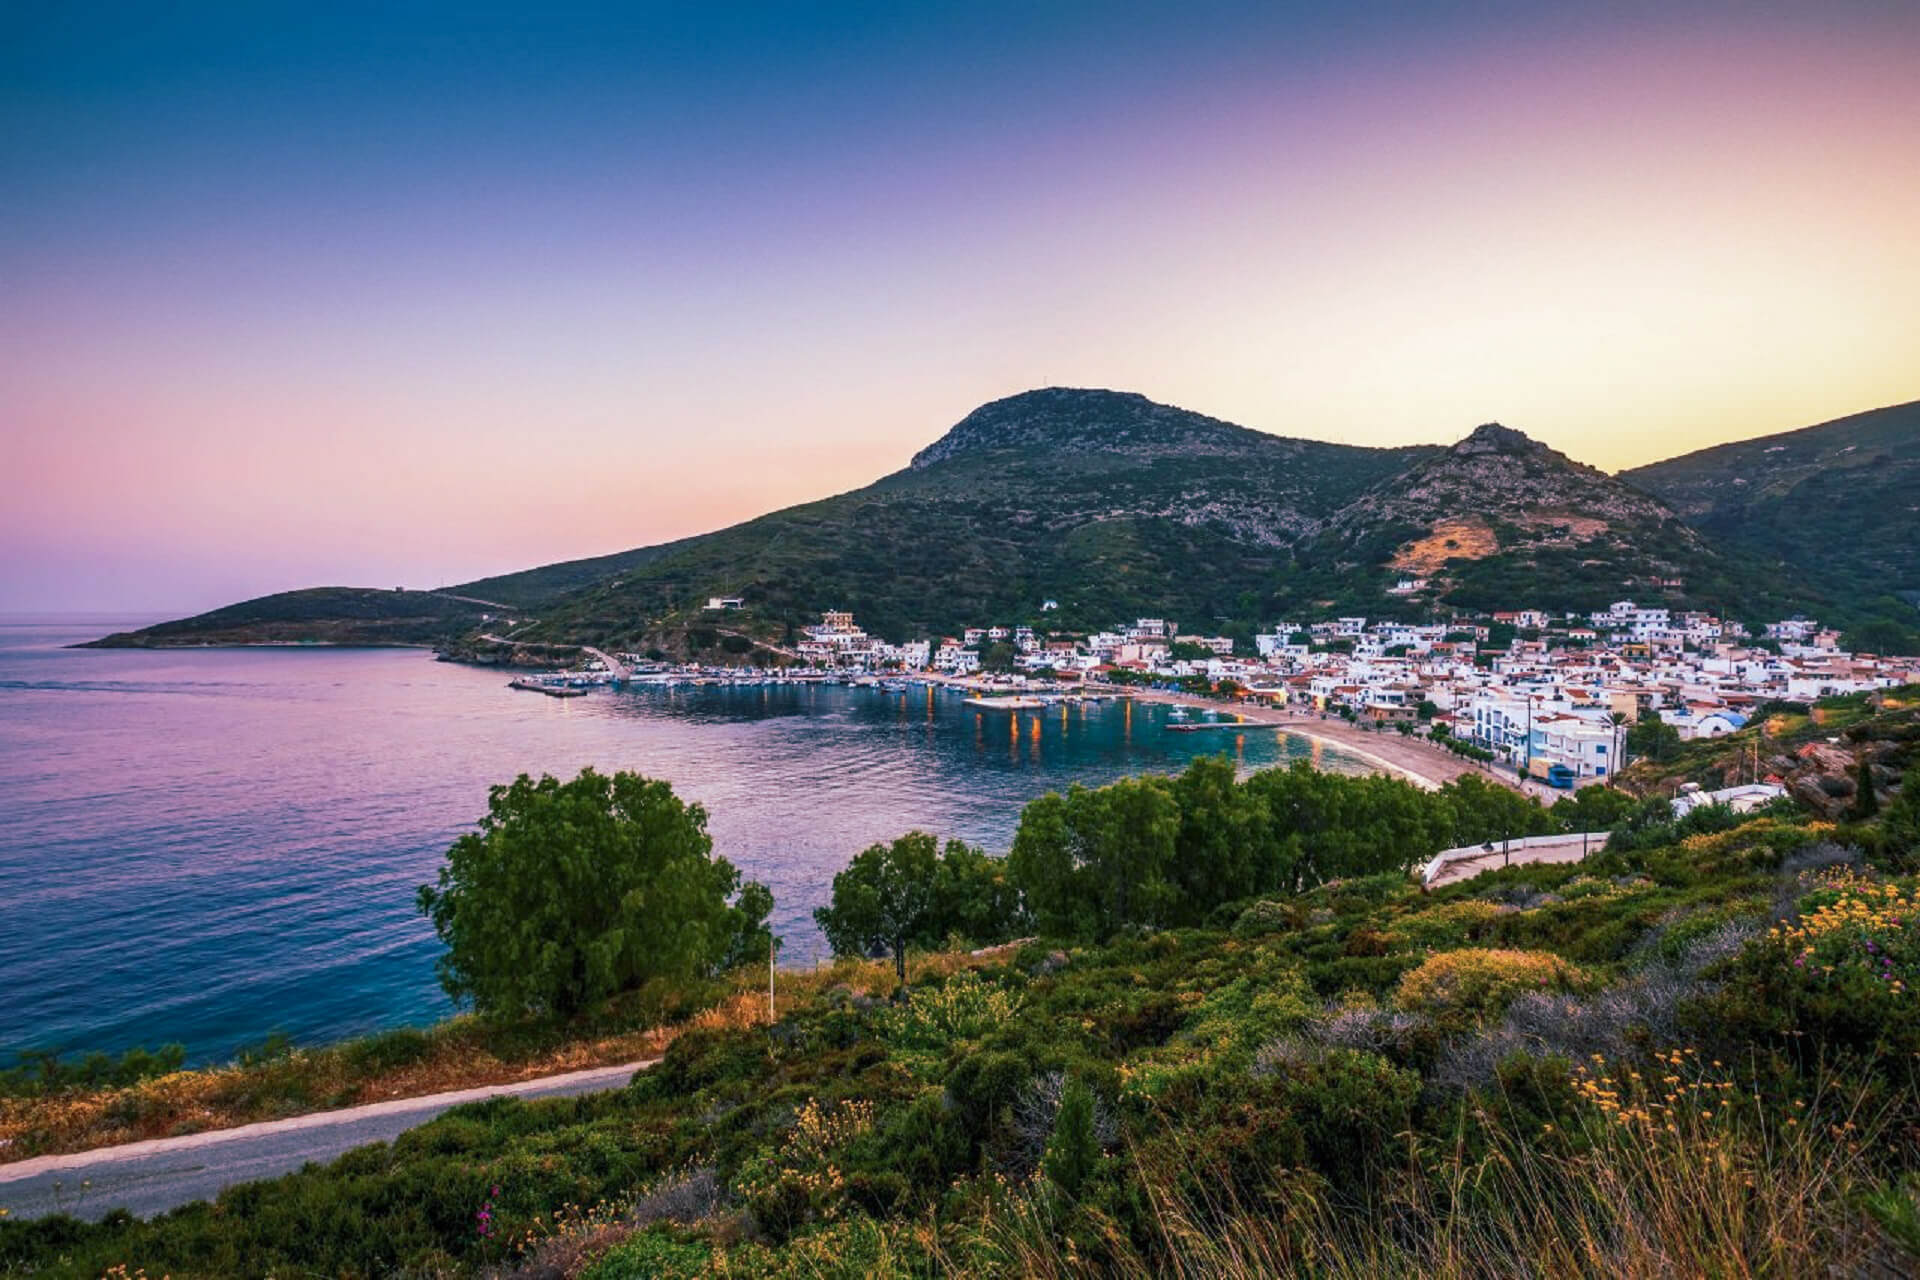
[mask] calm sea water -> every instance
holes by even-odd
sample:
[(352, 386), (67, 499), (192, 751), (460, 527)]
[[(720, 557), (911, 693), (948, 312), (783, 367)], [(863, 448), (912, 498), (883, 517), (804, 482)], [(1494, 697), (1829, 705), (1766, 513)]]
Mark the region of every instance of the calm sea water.
[(0, 619), (0, 1061), (12, 1049), (109, 1050), (181, 1040), (195, 1060), (219, 1059), (278, 1030), (305, 1044), (439, 1018), (450, 1009), (431, 972), (439, 944), (413, 907), (415, 886), (432, 878), (445, 847), (485, 811), (488, 786), (523, 772), (569, 776), (585, 765), (661, 776), (708, 807), (717, 851), (774, 889), (783, 963), (808, 963), (825, 950), (810, 918), (836, 873), (859, 848), (917, 826), (1004, 851), (1025, 800), (1076, 781), (1096, 784), (1125, 774), (1176, 769), (1196, 753), (1230, 751), (1252, 768), (1308, 755), (1337, 770), (1354, 763), (1274, 732), (1168, 733), (1162, 708), (1111, 703), (1040, 714), (977, 713), (952, 695), (832, 687), (613, 692), (565, 701), (507, 690), (502, 674), (439, 663), (415, 650), (72, 651), (66, 644), (153, 619)]

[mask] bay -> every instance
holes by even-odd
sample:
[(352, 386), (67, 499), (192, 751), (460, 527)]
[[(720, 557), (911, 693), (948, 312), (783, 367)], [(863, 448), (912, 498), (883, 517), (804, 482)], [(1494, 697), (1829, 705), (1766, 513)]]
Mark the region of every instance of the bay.
[(977, 711), (946, 691), (888, 692), (837, 686), (601, 691), (567, 701), (508, 690), (503, 673), (439, 663), (419, 650), (283, 648), (132, 651), (68, 649), (74, 641), (151, 622), (153, 618), (0, 618), (0, 1062), (25, 1047), (73, 1052), (184, 1042), (193, 1062), (219, 1061), (277, 1031), (306, 1044), (441, 1018), (452, 1010), (432, 977), (439, 944), (414, 908), (415, 886), (432, 878), (447, 845), (485, 812), (488, 787), (524, 772), (569, 776), (588, 765), (660, 776), (708, 809), (716, 850), (774, 890), (783, 965), (809, 965), (826, 954), (810, 913), (828, 898), (832, 876), (863, 846), (916, 827), (1005, 851), (1025, 802), (1049, 790), (1182, 767), (1194, 755), (1226, 751), (1249, 769), (1305, 758), (1340, 772), (1365, 768), (1335, 751), (1273, 731), (1170, 733), (1162, 707), (1112, 702), (1015, 714)]

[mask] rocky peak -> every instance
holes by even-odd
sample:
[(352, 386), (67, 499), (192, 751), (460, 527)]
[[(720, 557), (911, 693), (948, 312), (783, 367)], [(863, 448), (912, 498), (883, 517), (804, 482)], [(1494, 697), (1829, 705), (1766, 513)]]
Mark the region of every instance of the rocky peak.
[(1451, 448), (1450, 454), (1466, 457), (1489, 454), (1551, 456), (1554, 451), (1518, 430), (1496, 423), (1487, 423), (1476, 427), (1472, 433)]

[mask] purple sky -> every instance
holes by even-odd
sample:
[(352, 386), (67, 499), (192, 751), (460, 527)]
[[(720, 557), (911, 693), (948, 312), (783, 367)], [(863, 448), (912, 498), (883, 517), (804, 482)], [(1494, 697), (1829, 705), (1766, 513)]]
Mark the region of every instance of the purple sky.
[(1270, 431), (1367, 444), (1450, 440), (1496, 417), (1608, 469), (1920, 396), (1920, 7), (1909, 3), (1557, 5), (1539, 2), (1424, 6), (1050, 4), (876, 7), (620, 6), (559, 16), (433, 7), (36, 5), (0, 18), (0, 610), (192, 610), (287, 587), (325, 583), (432, 585), (682, 536), (861, 484), (893, 469), (979, 402), (1047, 383), (1125, 388)]

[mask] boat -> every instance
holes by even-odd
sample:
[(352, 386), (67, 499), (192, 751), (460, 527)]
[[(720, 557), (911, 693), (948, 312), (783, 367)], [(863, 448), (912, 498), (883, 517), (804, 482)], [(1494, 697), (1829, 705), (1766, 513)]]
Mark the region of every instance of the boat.
[(538, 692), (556, 698), (586, 697), (587, 689), (560, 684), (555, 684), (523, 677), (512, 680), (508, 687), (519, 690)]
[(1038, 698), (1019, 695), (1009, 696), (969, 696), (962, 701), (964, 705), (985, 709), (1010, 711), (1021, 710), (1043, 709), (1046, 704)]

